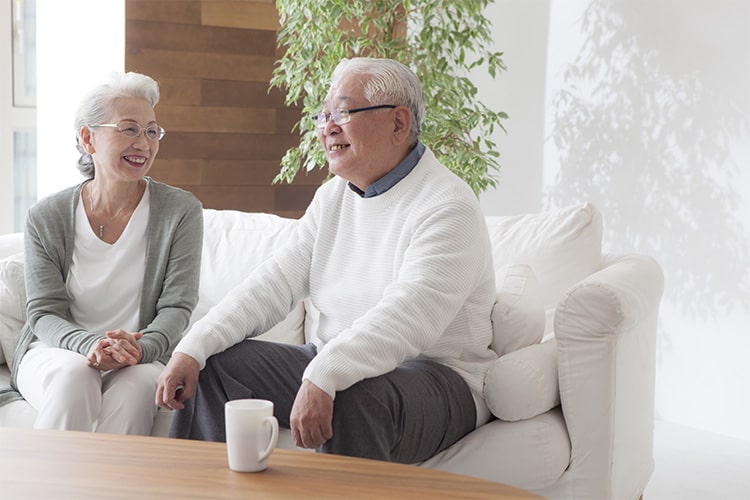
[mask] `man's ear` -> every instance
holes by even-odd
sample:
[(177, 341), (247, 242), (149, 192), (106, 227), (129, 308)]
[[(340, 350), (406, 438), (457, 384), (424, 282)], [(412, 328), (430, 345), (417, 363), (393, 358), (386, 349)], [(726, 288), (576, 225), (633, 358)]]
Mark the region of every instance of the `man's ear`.
[(412, 121), (411, 113), (406, 106), (399, 106), (394, 109), (394, 117), (393, 140), (394, 144), (398, 145), (402, 144), (408, 140)]
[(92, 142), (93, 138), (90, 128), (83, 126), (79, 129), (79, 134), (81, 145), (86, 153), (91, 154), (95, 153), (95, 149)]

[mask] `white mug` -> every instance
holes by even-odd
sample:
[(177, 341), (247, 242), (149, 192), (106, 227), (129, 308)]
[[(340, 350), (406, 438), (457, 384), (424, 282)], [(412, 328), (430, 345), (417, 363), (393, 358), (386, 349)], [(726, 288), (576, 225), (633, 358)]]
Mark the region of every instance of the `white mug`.
[(229, 401), (225, 404), (225, 417), (226, 439), (229, 466), (232, 470), (240, 472), (258, 472), (267, 469), (267, 461), (278, 441), (278, 421), (273, 415), (273, 402), (259, 399), (241, 399)]

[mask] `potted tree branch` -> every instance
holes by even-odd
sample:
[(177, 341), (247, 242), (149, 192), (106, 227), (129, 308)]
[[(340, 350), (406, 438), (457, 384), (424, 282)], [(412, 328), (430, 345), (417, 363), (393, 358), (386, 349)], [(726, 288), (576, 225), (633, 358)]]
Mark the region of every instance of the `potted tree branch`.
[(291, 182), (302, 167), (307, 171), (326, 166), (325, 153), (318, 143), (314, 124), (308, 117), (318, 111), (327, 91), (331, 72), (342, 58), (359, 56), (384, 57), (398, 60), (413, 69), (422, 82), (427, 103), (427, 109), (421, 139), (436, 155), (441, 162), (468, 183), (477, 195), (489, 187), (496, 186), (495, 173), (499, 171), (499, 154), (490, 135), (508, 117), (505, 113), (489, 109), (477, 99), (477, 89), (469, 78), (470, 72), (484, 68), (492, 78), (505, 68), (501, 53), (490, 51), (490, 23), (482, 14), (489, 0), (276, 0), (281, 26), (277, 43), (284, 53), (276, 64), (270, 86), (286, 91), (286, 105), (301, 105), (302, 117), (295, 127), (300, 132), (300, 143), (286, 152), (275, 181)]

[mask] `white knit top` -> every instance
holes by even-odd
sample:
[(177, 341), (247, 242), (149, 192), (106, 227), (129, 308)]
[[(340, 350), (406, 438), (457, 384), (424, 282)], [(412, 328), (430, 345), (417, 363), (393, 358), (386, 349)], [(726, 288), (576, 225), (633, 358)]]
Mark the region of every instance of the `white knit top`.
[(202, 368), (207, 358), (250, 336), (260, 334), (285, 317), (294, 304), (308, 296), (320, 312), (318, 332), (319, 351), (302, 376), (332, 396), (361, 380), (387, 373), (403, 361), (418, 357), (433, 359), (454, 369), (465, 379), (475, 395), (481, 395), (484, 376), (497, 355), (489, 348), (491, 340), (491, 309), (495, 299), (495, 285), (491, 249), (485, 222), (475, 195), (465, 183), (438, 162), (429, 149), (411, 173), (382, 195), (365, 199), (353, 192), (342, 178), (334, 178), (319, 189), (290, 242), (258, 268), (194, 326), (175, 349), (196, 359)]

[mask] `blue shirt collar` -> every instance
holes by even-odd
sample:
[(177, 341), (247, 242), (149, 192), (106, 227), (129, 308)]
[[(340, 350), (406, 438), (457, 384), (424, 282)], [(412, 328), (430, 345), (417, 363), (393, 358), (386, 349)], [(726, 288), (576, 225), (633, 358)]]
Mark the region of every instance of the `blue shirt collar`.
[(364, 192), (353, 184), (349, 183), (350, 188), (364, 198), (374, 197), (384, 193), (409, 174), (417, 164), (427, 148), (419, 141), (409, 154), (394, 168), (377, 181), (368, 186)]

